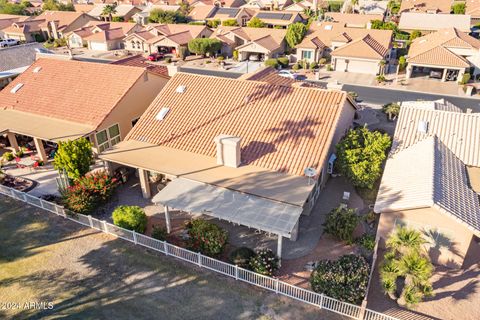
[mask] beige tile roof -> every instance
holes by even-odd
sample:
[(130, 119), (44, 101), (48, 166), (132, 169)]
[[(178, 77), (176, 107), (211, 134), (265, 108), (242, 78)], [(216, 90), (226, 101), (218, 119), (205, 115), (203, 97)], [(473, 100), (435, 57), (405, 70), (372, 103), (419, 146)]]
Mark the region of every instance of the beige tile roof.
[(112, 64), (145, 68), (150, 72), (163, 77), (170, 78), (168, 75), (168, 71), (167, 66), (150, 63), (141, 53), (137, 55), (133, 56), (112, 62)]
[(90, 35), (85, 37), (85, 40), (90, 41), (99, 42), (103, 42), (123, 39), (125, 36), (125, 34), (122, 28), (117, 28), (113, 29), (106, 29), (100, 32), (96, 32)]
[[(480, 167), (480, 113), (461, 113), (457, 110), (453, 111), (434, 110), (423, 107), (424, 103), (419, 103), (420, 107), (416, 106), (415, 102), (409, 102), (402, 105), (397, 123), (393, 141), (392, 152), (396, 152), (412, 145), (428, 136), (436, 135), (465, 165)], [(423, 133), (418, 130), (420, 120), (426, 122), (428, 127), (427, 133)]]
[(480, 0), (467, 0), (465, 1), (466, 5), (466, 14), (478, 17), (480, 16)]
[(86, 14), (82, 12), (60, 11), (45, 11), (33, 19), (40, 20), (45, 20), (44, 26), (51, 21), (56, 21), (59, 31), (67, 27), (83, 15)]
[(434, 14), (414, 12), (405, 12), (400, 16), (400, 20), (398, 26), (400, 30), (405, 30), (436, 31), (446, 28), (456, 28), (466, 33), (470, 33), (471, 19), (469, 15)]
[(463, 110), (452, 103), (442, 98), (442, 99), (437, 100), (433, 101), (404, 101), (400, 104), (404, 107), (407, 107), (423, 109), (430, 110), (451, 111), (452, 112), (463, 113)]
[[(0, 93), (0, 109), (10, 109), (79, 123), (96, 127), (101, 123), (134, 84), (147, 72), (141, 68), (75, 61), (71, 60), (39, 59), (4, 89)], [(18, 84), (24, 84), (15, 94), (10, 91)], [(42, 68), (37, 72), (33, 72), (37, 68)]]
[(232, 41), (236, 38), (234, 36), (240, 37), (242, 39), (247, 42), (255, 42), (259, 41), (262, 46), (269, 47), (266, 49), (274, 49), (279, 48), (284, 40), (286, 33), (285, 29), (252, 28), (246, 27), (227, 27), (221, 26), (216, 29), (210, 37), (222, 39), (221, 37), (225, 37)]
[(33, 19), (32, 20), (18, 21), (11, 24), (10, 26), (3, 29), (2, 30), (4, 33), (23, 34), (31, 32), (37, 32), (41, 30), (41, 26), (45, 23), (45, 20)]
[(464, 164), (438, 137), (432, 136), (419, 141), (405, 149), (390, 156), (386, 164), (374, 210), (379, 213), (430, 207), (436, 208), (439, 212), (450, 216), (480, 234), (480, 209), (479, 196), (469, 187), (466, 168)]
[(285, 86), (289, 86), (293, 85), (296, 81), (290, 78), (279, 76), (278, 72), (275, 68), (271, 67), (261, 67), (251, 74), (247, 73), (238, 78), (240, 80), (247, 80), (264, 82), (275, 85)]
[[(177, 73), (167, 84), (127, 136), (126, 140), (135, 140), (211, 157), (215, 157), (216, 153), (214, 138), (220, 134), (227, 134), (242, 137), (242, 163), (280, 172), (301, 176), (306, 167), (320, 168), (325, 161), (340, 113), (345, 107), (347, 97), (345, 92), (271, 85), (267, 83), (247, 80), (238, 80), (181, 73)], [(162, 121), (154, 119), (159, 111), (165, 107), (171, 109)], [(186, 87), (183, 93), (175, 92), (180, 85)]]
[[(262, 21), (267, 24), (276, 25), (288, 26), (290, 24), (294, 23), (300, 14), (299, 12), (291, 11), (293, 12), (281, 11), (267, 11), (259, 10), (261, 11), (257, 11), (253, 17), (257, 17)], [(266, 18), (265, 15), (267, 15), (271, 17), (272, 18)], [(289, 14), (289, 19), (281, 18), (284, 17), (288, 17)], [(276, 17), (272, 16), (276, 14)]]
[(380, 14), (356, 14), (350, 13), (330, 12), (326, 12), (324, 17), (332, 17), (333, 21), (341, 23), (346, 25), (367, 27), (368, 24), (373, 20), (379, 20), (383, 21), (384, 16)]
[(344, 45), (338, 48), (331, 52), (331, 56), (336, 56), (356, 58), (369, 59), (374, 59), (381, 60), (388, 54), (389, 47), (385, 47), (377, 41), (368, 34), (366, 36), (360, 39), (355, 40)]
[(400, 13), (408, 11), (413, 12), (433, 12), (449, 14), (450, 13), (453, 2), (452, 0), (402, 0), (401, 2)]
[(188, 15), (188, 18), (195, 21), (202, 21), (207, 19), (215, 8), (215, 6), (211, 5), (206, 5), (204, 6), (196, 6), (192, 8)]
[(474, 38), (454, 28), (449, 28), (447, 29), (443, 29), (433, 33), (428, 34), (413, 41), (409, 50), (408, 55), (407, 62), (412, 63), (432, 65), (448, 66), (465, 68), (470, 66), (470, 63), (463, 57), (454, 53), (447, 48), (456, 48), (478, 50), (480, 49), (480, 40)]

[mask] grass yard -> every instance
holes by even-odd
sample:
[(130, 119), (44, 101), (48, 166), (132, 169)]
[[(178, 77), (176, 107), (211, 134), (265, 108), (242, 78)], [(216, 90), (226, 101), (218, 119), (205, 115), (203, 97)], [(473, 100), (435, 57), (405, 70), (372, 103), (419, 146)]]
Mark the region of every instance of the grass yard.
[[(37, 319), (56, 319), (60, 318), (77, 319), (153, 319), (316, 319), (335, 320), (344, 318), (332, 313), (256, 288), (142, 248), (108, 235), (85, 228), (73, 222), (5, 197), (0, 195), (0, 318)], [(53, 302), (53, 309), (23, 308), (26, 302)], [(13, 305), (6, 308), (7, 302)]]

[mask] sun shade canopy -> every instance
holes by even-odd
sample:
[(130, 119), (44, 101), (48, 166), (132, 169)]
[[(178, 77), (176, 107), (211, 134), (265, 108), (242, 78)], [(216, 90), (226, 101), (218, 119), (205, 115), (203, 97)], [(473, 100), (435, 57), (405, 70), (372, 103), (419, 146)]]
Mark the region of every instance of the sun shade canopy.
[(286, 204), (266, 199), (195, 181), (180, 178), (172, 181), (151, 200), (155, 203), (192, 213), (200, 213), (249, 227), (280, 235), (289, 238), (303, 210), (301, 207)]

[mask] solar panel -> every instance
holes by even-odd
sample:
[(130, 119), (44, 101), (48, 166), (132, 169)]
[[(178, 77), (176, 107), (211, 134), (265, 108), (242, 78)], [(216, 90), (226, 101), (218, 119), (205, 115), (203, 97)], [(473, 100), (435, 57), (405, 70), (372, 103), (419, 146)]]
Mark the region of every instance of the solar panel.
[(288, 14), (275, 12), (261, 12), (256, 16), (260, 19), (267, 19), (284, 20), (288, 21), (289, 20), (292, 18), (292, 14)]
[(240, 9), (234, 8), (218, 8), (216, 12), (216, 14), (224, 15), (228, 15), (228, 17), (233, 18), (238, 14), (239, 10)]

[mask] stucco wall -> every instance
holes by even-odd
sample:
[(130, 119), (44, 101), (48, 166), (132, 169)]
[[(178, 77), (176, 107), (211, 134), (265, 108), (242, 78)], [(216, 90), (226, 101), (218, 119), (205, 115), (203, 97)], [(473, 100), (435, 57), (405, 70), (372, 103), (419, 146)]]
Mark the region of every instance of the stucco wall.
[(461, 267), (466, 254), (472, 240), (473, 235), (470, 230), (446, 214), (440, 213), (436, 208), (424, 208), (420, 209), (408, 210), (393, 212), (385, 212), (381, 214), (377, 235), (380, 239), (380, 245), (385, 247), (385, 241), (388, 237), (391, 231), (395, 229), (395, 225), (400, 225), (405, 224), (410, 227), (416, 228), (422, 232), (429, 243), (426, 247), (429, 253), (433, 263), (453, 268)]
[[(376, 75), (379, 71), (379, 61), (368, 60), (364, 60), (348, 58), (335, 58), (334, 69), (336, 71), (344, 72), (344, 71), (348, 72), (361, 73)], [(346, 62), (348, 59), (348, 63)]]

